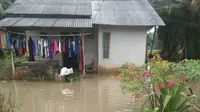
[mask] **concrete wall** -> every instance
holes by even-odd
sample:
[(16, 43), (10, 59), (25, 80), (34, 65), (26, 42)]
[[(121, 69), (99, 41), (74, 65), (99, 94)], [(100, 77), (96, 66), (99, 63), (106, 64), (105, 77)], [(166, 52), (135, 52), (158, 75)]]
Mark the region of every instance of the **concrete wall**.
[[(99, 56), (98, 60), (99, 66), (99, 72), (105, 71), (108, 69), (115, 71), (125, 63), (127, 62), (131, 62), (134, 63), (139, 66), (145, 63), (145, 54), (146, 42), (146, 38), (147, 28), (143, 27), (138, 27), (112, 26), (99, 26), (99, 32), (98, 37), (99, 35), (98, 42), (99, 42), (98, 46)], [(102, 38), (103, 32), (109, 32), (111, 33), (110, 44), (110, 50), (109, 57), (108, 59), (104, 59), (103, 56), (103, 42), (102, 44), (103, 39)]]

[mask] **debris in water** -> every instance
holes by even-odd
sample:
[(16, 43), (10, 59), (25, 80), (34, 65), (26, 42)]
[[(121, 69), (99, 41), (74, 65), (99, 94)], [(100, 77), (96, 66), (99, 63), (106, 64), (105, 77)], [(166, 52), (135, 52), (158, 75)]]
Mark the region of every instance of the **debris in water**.
[(74, 93), (75, 92), (68, 89), (61, 89), (62, 93), (62, 94), (67, 95), (73, 95)]
[(8, 81), (1, 81), (2, 83), (6, 83)]
[(130, 112), (132, 111), (128, 109), (124, 109), (123, 112)]

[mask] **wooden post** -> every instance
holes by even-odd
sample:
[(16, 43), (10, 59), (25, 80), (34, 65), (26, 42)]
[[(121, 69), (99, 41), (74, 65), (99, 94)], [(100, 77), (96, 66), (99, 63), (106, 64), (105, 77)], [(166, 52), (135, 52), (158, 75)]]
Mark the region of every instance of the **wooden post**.
[(86, 76), (85, 71), (85, 46), (84, 39), (84, 35), (85, 34), (81, 33), (82, 40), (82, 44), (83, 54), (83, 62), (84, 64), (83, 75), (85, 79), (85, 74)]
[(15, 79), (15, 66), (14, 65), (13, 52), (11, 48), (11, 56), (12, 68), (13, 80), (15, 91), (16, 96), (17, 104), (19, 104), (18, 92), (15, 80), (14, 77)]
[(11, 49), (11, 56), (12, 68), (13, 79), (14, 81), (15, 73), (15, 69), (13, 56), (13, 51)]

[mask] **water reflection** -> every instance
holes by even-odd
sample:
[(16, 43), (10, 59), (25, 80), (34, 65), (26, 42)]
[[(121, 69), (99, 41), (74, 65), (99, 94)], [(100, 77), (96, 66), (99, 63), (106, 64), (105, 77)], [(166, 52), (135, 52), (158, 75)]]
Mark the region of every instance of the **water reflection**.
[[(51, 82), (17, 82), (16, 84), (17, 90), (17, 94), (19, 101), (22, 105), (22, 109), (26, 112), (82, 112), (122, 112), (126, 110), (126, 112), (128, 112), (130, 109), (128, 111), (126, 106), (131, 103), (131, 95), (124, 95), (120, 92), (118, 92), (119, 88), (118, 86), (119, 84), (120, 83), (113, 78), (93, 76), (92, 78), (87, 78), (77, 82), (69, 83), (58, 83), (58, 84)], [(3, 86), (3, 88), (11, 88), (13, 87), (13, 83), (1, 83), (1, 86)]]

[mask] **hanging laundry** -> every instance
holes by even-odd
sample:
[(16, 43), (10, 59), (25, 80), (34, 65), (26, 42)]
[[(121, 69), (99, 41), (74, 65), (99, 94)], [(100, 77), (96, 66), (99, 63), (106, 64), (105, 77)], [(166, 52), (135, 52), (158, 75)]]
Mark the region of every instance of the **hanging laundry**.
[(65, 53), (66, 51), (66, 47), (65, 40), (63, 40), (62, 45), (62, 52)]
[(41, 50), (41, 44), (39, 44), (39, 40), (37, 40), (37, 44), (38, 52), (37, 56), (40, 56)]
[(29, 48), (29, 52), (30, 56), (29, 57), (29, 61), (35, 61), (33, 53), (33, 42), (31, 38), (31, 36), (28, 41)]
[(44, 41), (44, 55), (47, 59), (47, 42), (45, 38)]
[(19, 42), (19, 37), (17, 36), (15, 40), (16, 40), (15, 46), (18, 51), (20, 49)]
[(21, 56), (23, 56), (24, 52), (23, 54), (23, 42), (21, 38), (19, 40), (19, 47), (20, 45), (19, 54)]
[(49, 41), (49, 54), (50, 60), (53, 60), (53, 43), (50, 39)]
[(61, 46), (61, 42), (59, 38), (59, 41), (58, 50), (61, 54), (62, 53)]
[(75, 40), (75, 44), (74, 51), (75, 55), (78, 55), (79, 48), (78, 44), (79, 44), (77, 39)]
[(22, 41), (23, 45), (23, 49), (27, 48), (26, 47), (26, 41), (24, 37), (23, 37)]
[(68, 49), (69, 57), (71, 57), (71, 40), (69, 38), (68, 43)]
[(54, 49), (53, 53), (56, 54), (57, 54), (58, 49), (57, 42), (58, 41), (54, 40)]
[[(28, 57), (30, 56), (29, 51), (29, 43), (28, 45), (29, 42), (27, 38), (26, 43), (26, 49)], [(14, 46), (14, 43), (13, 44)]]
[(6, 38), (7, 44), (7, 48), (10, 49), (11, 49), (11, 39), (9, 34), (7, 34)]
[(32, 51), (34, 56), (36, 56), (36, 47), (35, 42), (36, 41), (32, 40)]
[(5, 32), (1, 32), (1, 37), (0, 35), (1, 39), (1, 47), (2, 49), (6, 49), (7, 47), (7, 46), (6, 42), (7, 44), (6, 39), (6, 33)]
[(39, 56), (38, 44), (38, 40), (36, 40), (35, 43), (36, 50), (34, 51), (36, 51), (36, 55)]
[(76, 40), (72, 41), (72, 47), (74, 53), (75, 50), (75, 41)]
[(40, 54), (40, 56), (43, 56), (43, 38), (40, 38), (38, 41), (39, 50)]
[(14, 37), (14, 44), (13, 45), (15, 54), (17, 55), (15, 56), (19, 56), (19, 51), (16, 47), (16, 37)]
[(49, 57), (49, 49), (48, 45), (49, 47), (48, 41), (49, 40), (45, 39), (45, 45), (46, 43), (45, 48), (45, 56), (46, 58)]
[(10, 40), (11, 40), (11, 49), (14, 50), (14, 38), (12, 36)]

